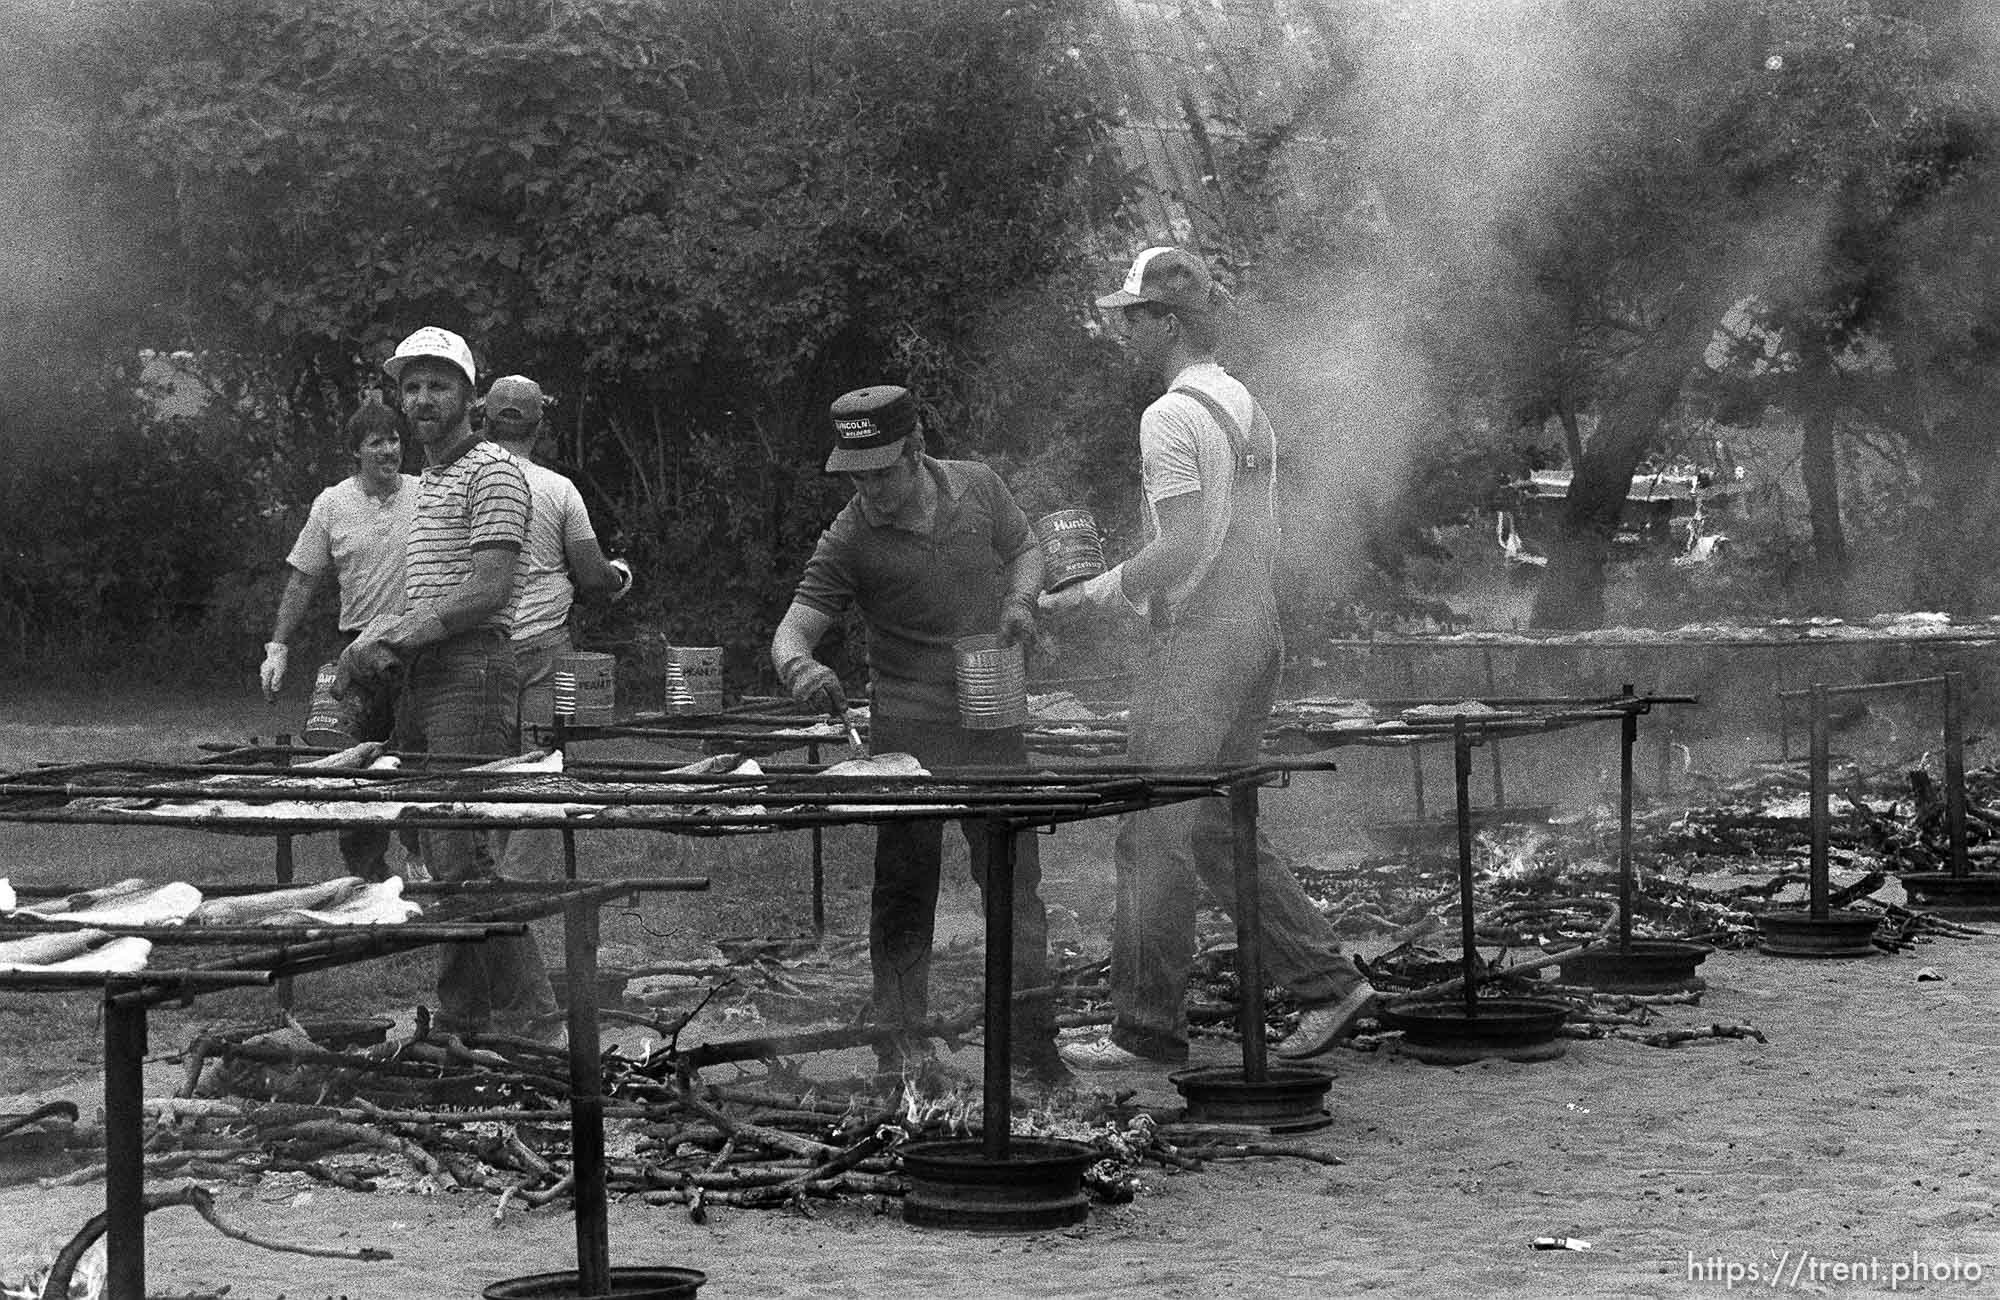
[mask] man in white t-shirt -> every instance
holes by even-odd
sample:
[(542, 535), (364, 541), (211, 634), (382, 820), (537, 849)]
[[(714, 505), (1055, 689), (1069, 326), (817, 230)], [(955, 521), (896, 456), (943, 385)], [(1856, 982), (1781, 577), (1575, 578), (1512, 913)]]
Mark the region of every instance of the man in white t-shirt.
[[(1277, 543), (1275, 432), (1250, 393), (1214, 360), (1222, 295), (1201, 258), (1178, 248), (1156, 247), (1140, 253), (1120, 290), (1097, 300), (1099, 309), (1118, 315), (1135, 359), (1167, 381), (1169, 391), (1146, 408), (1139, 428), (1143, 486), (1152, 539), (1135, 555), (1097, 578), (1041, 597), (1042, 609), (1058, 614), (1092, 606), (1132, 610), (1152, 623), (1147, 659), (1131, 698), (1129, 758), (1140, 766), (1221, 769), (1255, 762), (1276, 689), (1282, 650), (1273, 580)], [(1128, 815), (1121, 820), (1115, 846), (1116, 894), (1111, 980), (1115, 1019), (1108, 1036), (1062, 1049), (1064, 1061), (1081, 1070), (1144, 1069), (1182, 1064), (1188, 1058), (1186, 983), (1193, 957), (1198, 882), (1225, 908), (1235, 903), (1231, 828), (1223, 800), (1201, 800)], [(1260, 831), (1257, 875), (1266, 969), (1302, 1007), (1299, 1027), (1274, 1050), (1287, 1059), (1311, 1058), (1333, 1046), (1369, 1008), (1375, 993), (1340, 950), (1337, 936)]]
[[(623, 560), (606, 560), (577, 487), (565, 476), (534, 461), (531, 456), (543, 426), (545, 396), (536, 381), (520, 374), (495, 379), (484, 399), (485, 435), (521, 461), (532, 499), (528, 530), (517, 568), (512, 645), (519, 669), (518, 717), (523, 751), (534, 746), (537, 728), (548, 728), (554, 720), (554, 677), (557, 658), (574, 650), (568, 623), (575, 596), (606, 596), (615, 602), (629, 592), (634, 575)], [(552, 878), (556, 859), (556, 831), (514, 831), (495, 835), (499, 875), (517, 879)]]
[[(275, 697), (286, 678), (290, 640), (297, 633), (316, 592), (331, 575), (340, 593), (339, 628), (350, 642), (369, 626), (389, 622), (405, 609), (404, 558), (418, 491), (416, 477), (401, 473), (403, 443), (399, 416), (372, 393), (343, 427), (348, 447), (356, 462), (356, 473), (319, 493), (287, 558), (289, 572), (260, 671), (260, 683), (267, 698)], [(387, 677), (353, 687), (349, 693), (356, 710), (354, 740), (387, 741), (392, 735), (401, 679)], [(388, 878), (388, 830), (371, 828), (341, 831), (338, 838), (346, 872), (376, 881)]]

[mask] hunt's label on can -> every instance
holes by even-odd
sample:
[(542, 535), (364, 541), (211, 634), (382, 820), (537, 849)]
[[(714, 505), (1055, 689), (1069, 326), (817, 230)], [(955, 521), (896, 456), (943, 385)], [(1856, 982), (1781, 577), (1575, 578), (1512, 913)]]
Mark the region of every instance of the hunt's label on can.
[(1084, 509), (1070, 509), (1050, 513), (1037, 520), (1035, 527), (1044, 555), (1044, 586), (1051, 591), (1056, 591), (1104, 572), (1106, 567), (1102, 545), (1102, 538), (1092, 513)]

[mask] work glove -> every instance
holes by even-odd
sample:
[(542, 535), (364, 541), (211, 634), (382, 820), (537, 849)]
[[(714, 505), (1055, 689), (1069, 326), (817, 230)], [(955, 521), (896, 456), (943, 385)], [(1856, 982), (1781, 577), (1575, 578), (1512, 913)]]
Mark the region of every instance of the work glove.
[(617, 571), (622, 577), (622, 584), (609, 598), (613, 604), (628, 595), (634, 583), (634, 574), (629, 564), (622, 558), (615, 558), (608, 561), (610, 567)]
[(1144, 615), (1144, 608), (1131, 602), (1124, 592), (1121, 565), (1057, 592), (1044, 592), (1037, 601), (1043, 614), (1067, 614), (1088, 609), (1098, 608)]
[(1018, 644), (1024, 646), (1033, 644), (1036, 638), (1035, 607), (1026, 596), (1009, 596), (1003, 604), (999, 620), (998, 641), (1001, 647), (1010, 647)]
[(813, 711), (839, 716), (846, 714), (847, 701), (844, 688), (835, 672), (810, 656), (802, 656), (785, 665), (783, 674), (788, 692), (795, 701)]
[(282, 685), (288, 661), (288, 647), (285, 643), (275, 641), (264, 644), (265, 657), (260, 667), (260, 681), (263, 692), (267, 700), (274, 699)]
[(389, 677), (401, 664), (399, 657), (380, 639), (364, 634), (345, 648), (338, 661), (332, 689), (336, 698), (345, 698), (352, 684), (379, 682)]

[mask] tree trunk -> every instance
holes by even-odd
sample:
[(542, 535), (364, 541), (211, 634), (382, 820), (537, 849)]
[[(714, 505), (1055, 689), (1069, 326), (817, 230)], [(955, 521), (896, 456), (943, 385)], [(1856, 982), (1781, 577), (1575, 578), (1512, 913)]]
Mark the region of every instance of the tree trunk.
[(1580, 468), (1584, 453), (1583, 441), (1576, 412), (1572, 404), (1565, 399), (1557, 413), (1563, 433), (1569, 468), (1574, 472)]
[(1605, 609), (1605, 566), (1637, 465), (1651, 446), (1661, 422), (1676, 402), (1689, 369), (1698, 361), (1713, 331), (1713, 314), (1689, 308), (1639, 350), (1602, 414), (1596, 432), (1575, 471), (1531, 616), (1533, 626), (1557, 629), (1582, 629), (1602, 626)]
[(1806, 493), (1813, 545), (1810, 601), (1816, 610), (1825, 611), (1838, 607), (1844, 595), (1849, 563), (1841, 521), (1835, 442), (1835, 420), (1832, 405), (1819, 401), (1809, 401), (1804, 408), (1801, 470)]

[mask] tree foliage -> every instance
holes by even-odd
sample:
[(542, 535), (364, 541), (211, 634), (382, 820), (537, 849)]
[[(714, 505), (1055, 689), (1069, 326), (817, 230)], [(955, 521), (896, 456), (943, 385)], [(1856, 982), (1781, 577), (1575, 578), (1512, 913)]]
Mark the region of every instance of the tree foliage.
[[(127, 198), (121, 238), (163, 272), (156, 297), (129, 310), (135, 329), (263, 386), (285, 428), (273, 454), (312, 464), (398, 337), (425, 322), (464, 332), (486, 373), (529, 372), (554, 396), (558, 455), (646, 576), (631, 617), (679, 640), (728, 641), (737, 674), (749, 673), (795, 569), (843, 493), (823, 478), (826, 403), (849, 386), (898, 381), (917, 389), (940, 449), (1030, 460), (1105, 404), (1107, 352), (1080, 339), (1081, 237), (1119, 186), (1096, 101), (1074, 52), (1075, 0), (883, 0), (843, 8), (795, 0), (592, 1), (455, 0), (419, 5), (389, 0), (168, 0), (106, 38), (87, 152)], [(303, 496), (284, 489), (267, 506), (297, 506)]]

